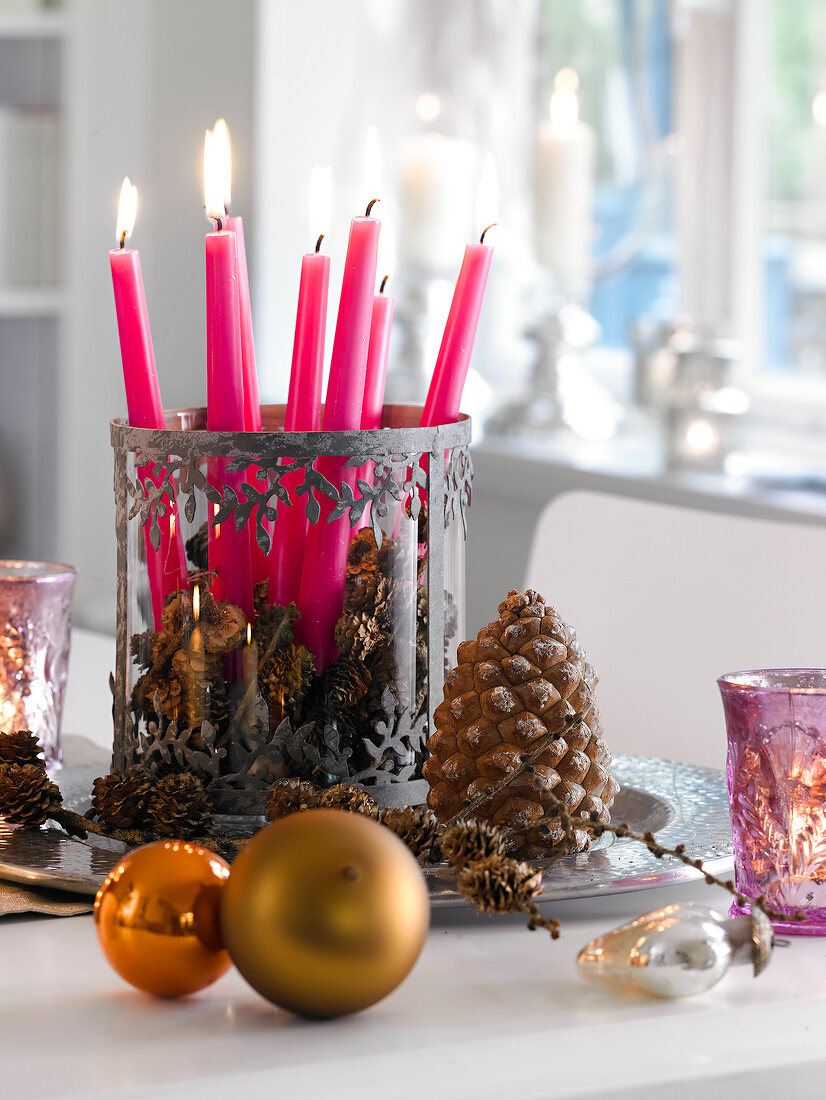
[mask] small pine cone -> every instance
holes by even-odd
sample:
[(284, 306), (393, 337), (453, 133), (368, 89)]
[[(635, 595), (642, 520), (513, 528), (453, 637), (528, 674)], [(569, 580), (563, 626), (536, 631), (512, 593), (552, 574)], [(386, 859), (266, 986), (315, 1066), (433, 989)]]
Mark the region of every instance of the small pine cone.
[(372, 616), (374, 610), (378, 588), (382, 577), (374, 571), (348, 576), (345, 588), (345, 595), (343, 611), (345, 616), (350, 616), (362, 613)]
[(363, 789), (342, 783), (333, 786), (322, 792), (319, 803), (319, 807), (358, 813), (373, 819), (378, 819), (378, 806), (374, 799)]
[(42, 757), (43, 751), (35, 734), (28, 730), (21, 730), (12, 732), (0, 733), (0, 763), (35, 764), (42, 768), (46, 766)]
[(320, 791), (314, 784), (304, 780), (292, 778), (276, 782), (273, 786), (267, 800), (265, 813), (268, 820), (272, 822), (295, 813), (315, 808), (319, 805)]
[(376, 649), (387, 644), (389, 639), (372, 614), (363, 611), (356, 613), (343, 615), (336, 627), (335, 637), (336, 643), (346, 657), (359, 661), (365, 659)]
[(246, 638), (247, 620), (242, 609), (227, 600), (216, 604), (219, 615), (217, 621), (204, 623), (204, 634), (207, 651), (212, 654), (224, 654), (232, 651), (242, 644)]
[(365, 527), (359, 530), (351, 540), (348, 551), (347, 570), (347, 577), (357, 577), (363, 574), (376, 572), (378, 557), (375, 535), (371, 528)]
[(480, 911), (491, 914), (513, 912), (542, 892), (542, 872), (525, 863), (497, 855), (491, 855), (482, 860), (469, 863), (458, 874), (457, 887), (460, 894)]
[(168, 718), (176, 717), (182, 698), (182, 686), (180, 681), (176, 677), (172, 677), (162, 682), (158, 688), (158, 699), (163, 715)]
[(441, 849), (443, 857), (456, 868), (461, 868), (470, 863), (493, 857), (503, 856), (510, 850), (511, 842), (507, 831), (483, 819), (471, 819), (457, 822), (446, 829), (441, 837)]
[(59, 789), (47, 776), (44, 768), (36, 763), (23, 764), (5, 763), (0, 766), (0, 814), (7, 822), (33, 828), (41, 825), (61, 807), (62, 801)]
[(151, 781), (144, 774), (135, 771), (122, 774), (113, 773), (106, 776), (96, 778), (93, 783), (93, 794), (90, 815), (97, 818), (110, 828), (125, 829), (144, 828), (146, 824), (147, 808), (152, 789)]
[(263, 666), (259, 668), (259, 686), (270, 706), (271, 720), (276, 726), (286, 714), (295, 715), (308, 690), (314, 676), (314, 657), (305, 647), (291, 643), (270, 657)]
[(417, 859), (428, 860), (434, 863), (441, 859), (440, 837), (441, 829), (435, 816), (426, 806), (382, 810), (379, 816), (379, 822), (397, 835), (406, 845)]
[(148, 806), (149, 826), (160, 835), (184, 839), (206, 834), (212, 823), (210, 803), (200, 779), (190, 774), (171, 774), (159, 782), (152, 793)]
[(186, 552), (187, 556), (194, 567), (198, 570), (208, 570), (208, 537), (207, 524), (205, 521), (195, 534), (188, 539), (185, 544)]
[(326, 669), (323, 675), (324, 689), (330, 708), (334, 712), (348, 709), (354, 706), (366, 695), (371, 683), (371, 674), (362, 662), (345, 656), (341, 656)]
[[(193, 615), (192, 608), (192, 598), (189, 592), (179, 589), (166, 597), (162, 610), (161, 617), (162, 629), (160, 633), (168, 636), (180, 634), (185, 624), (191, 623)], [(155, 644), (161, 639), (156, 638)]]
[(141, 633), (133, 635), (130, 640), (130, 654), (142, 669), (147, 670), (152, 666), (156, 639), (156, 633), (150, 629)]

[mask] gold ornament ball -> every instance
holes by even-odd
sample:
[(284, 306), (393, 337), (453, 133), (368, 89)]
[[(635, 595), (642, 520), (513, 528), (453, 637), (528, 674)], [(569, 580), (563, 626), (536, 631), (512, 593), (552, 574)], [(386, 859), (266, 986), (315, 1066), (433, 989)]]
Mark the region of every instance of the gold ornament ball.
[(230, 866), (217, 855), (181, 841), (160, 841), (139, 848), (127, 855), (112, 869), (98, 892), (93, 909), (98, 941), (107, 960), (121, 977), (137, 988), (160, 997), (179, 997), (201, 990), (221, 977), (232, 964), (220, 934), (219, 907)]
[(245, 979), (265, 998), (288, 1011), (315, 1017), (332, 1017), (363, 1010), (392, 992), (408, 974), (418, 958), (429, 927), (430, 909), (425, 878), (409, 850), (390, 830), (362, 815), (329, 809), (314, 809), (280, 819), (255, 835), (236, 858), (221, 903), (222, 934), (233, 961)]

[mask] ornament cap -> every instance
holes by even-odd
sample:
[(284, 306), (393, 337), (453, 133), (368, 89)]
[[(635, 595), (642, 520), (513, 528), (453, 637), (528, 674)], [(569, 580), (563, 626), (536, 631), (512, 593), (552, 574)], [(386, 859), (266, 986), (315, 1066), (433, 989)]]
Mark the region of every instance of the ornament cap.
[(728, 935), (734, 952), (732, 960), (732, 965), (751, 964), (756, 978), (768, 967), (774, 945), (774, 932), (769, 918), (759, 908), (753, 907), (750, 914), (729, 918), (725, 923)]

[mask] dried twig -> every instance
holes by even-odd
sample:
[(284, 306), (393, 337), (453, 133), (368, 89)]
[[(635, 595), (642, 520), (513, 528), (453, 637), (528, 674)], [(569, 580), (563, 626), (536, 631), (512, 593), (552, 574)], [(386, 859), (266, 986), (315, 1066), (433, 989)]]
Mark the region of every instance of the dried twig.
[(597, 838), (608, 832), (620, 838), (625, 838), (644, 845), (657, 858), (669, 856), (701, 872), (707, 884), (720, 886), (733, 896), (740, 905), (756, 906), (762, 910), (769, 919), (777, 921), (802, 921), (806, 919), (804, 914), (799, 910), (792, 916), (768, 909), (762, 896), (755, 899), (748, 898), (737, 890), (732, 880), (723, 880), (707, 871), (701, 859), (692, 857), (686, 853), (686, 844), (678, 844), (673, 849), (659, 844), (652, 832), (636, 833), (626, 824), (601, 823), (594, 817), (573, 817), (559, 800), (554, 797), (556, 812), (532, 822), (532, 828), (548, 829), (554, 825), (569, 823), (570, 827), (587, 830)]
[[(69, 834), (83, 839), (90, 833), (125, 843), (133, 847), (159, 840), (175, 840), (175, 837), (165, 837), (151, 830), (106, 828), (99, 822), (65, 809), (62, 809), (49, 816)], [(218, 833), (211, 835), (180, 839), (193, 846), (200, 847), (220, 853), (224, 851), (239, 852), (248, 838), (231, 837)]]

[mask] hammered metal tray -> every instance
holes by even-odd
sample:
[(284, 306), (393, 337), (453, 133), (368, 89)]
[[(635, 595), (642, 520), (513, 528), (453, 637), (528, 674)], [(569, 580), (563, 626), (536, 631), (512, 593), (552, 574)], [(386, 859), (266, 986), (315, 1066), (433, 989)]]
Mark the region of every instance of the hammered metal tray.
[[(690, 857), (703, 859), (709, 872), (726, 876), (732, 868), (732, 844), (725, 777), (721, 771), (647, 757), (616, 756), (613, 770), (622, 788), (612, 808), (612, 820), (625, 822), (636, 832), (656, 832), (658, 841), (668, 848), (684, 842)], [(93, 896), (125, 847), (122, 843), (91, 835), (88, 842), (73, 840), (56, 827), (26, 832), (0, 824), (0, 879)], [(545, 866), (542, 900), (574, 899), (662, 886), (700, 877), (700, 872), (668, 857), (658, 860), (641, 844), (607, 834), (587, 852), (548, 861), (532, 861)], [(58, 778), (68, 808), (81, 812), (88, 807), (92, 781), (101, 768), (77, 767), (65, 769)], [(455, 873), (445, 866), (424, 869), (434, 908), (466, 904), (455, 889)]]

